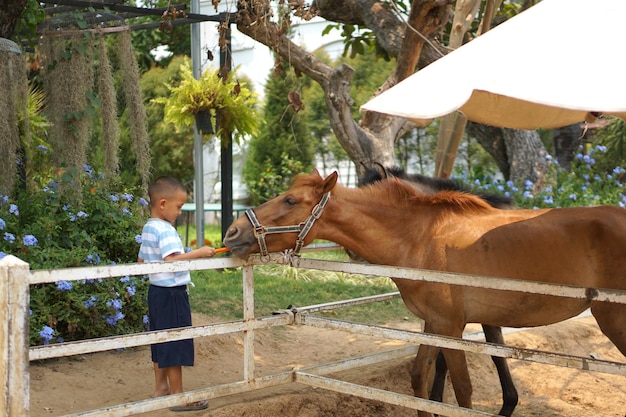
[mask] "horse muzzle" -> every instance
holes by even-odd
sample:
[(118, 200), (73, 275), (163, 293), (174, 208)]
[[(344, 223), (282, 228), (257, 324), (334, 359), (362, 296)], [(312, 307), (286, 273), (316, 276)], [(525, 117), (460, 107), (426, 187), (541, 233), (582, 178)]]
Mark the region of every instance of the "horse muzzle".
[(234, 225), (229, 228), (223, 241), (224, 246), (230, 248), (230, 252), (236, 256), (246, 261), (251, 253), (252, 253), (257, 242), (252, 230), (245, 230)]

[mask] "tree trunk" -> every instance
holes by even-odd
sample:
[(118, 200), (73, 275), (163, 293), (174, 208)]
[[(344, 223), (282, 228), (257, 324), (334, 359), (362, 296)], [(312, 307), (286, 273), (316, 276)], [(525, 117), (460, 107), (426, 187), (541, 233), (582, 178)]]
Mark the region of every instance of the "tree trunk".
[(506, 180), (511, 180), (515, 182), (520, 182), (527, 179), (535, 183), (535, 192), (542, 187), (547, 167), (546, 157), (547, 153), (537, 132), (529, 130), (503, 129), (471, 122), (467, 125), (467, 132), (493, 157)]
[(582, 142), (582, 137), (580, 127), (578, 123), (553, 130), (554, 156), (560, 166), (566, 170), (569, 171), (576, 151)]

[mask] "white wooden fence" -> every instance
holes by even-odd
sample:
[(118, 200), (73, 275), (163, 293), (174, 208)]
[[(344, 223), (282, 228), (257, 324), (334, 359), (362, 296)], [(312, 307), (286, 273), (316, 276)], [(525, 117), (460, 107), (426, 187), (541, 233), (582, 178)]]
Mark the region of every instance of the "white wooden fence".
[[(418, 344), (426, 344), (497, 356), (602, 372), (626, 376), (626, 364), (601, 360), (492, 344), (369, 325), (350, 323), (337, 320), (315, 317), (311, 313), (345, 306), (384, 300), (398, 296), (397, 292), (375, 296), (279, 311), (273, 316), (254, 318), (254, 266), (262, 264), (257, 256), (246, 262), (233, 258), (218, 258), (179, 262), (130, 264), (49, 270), (30, 271), (28, 265), (17, 258), (9, 255), (0, 261), (0, 349), (7, 365), (0, 369), (0, 377), (4, 386), (4, 393), (0, 398), (0, 416), (29, 416), (29, 361), (152, 344), (164, 341), (242, 332), (244, 336), (244, 362), (243, 379), (237, 382), (204, 388), (179, 394), (129, 403), (68, 415), (73, 416), (125, 416), (162, 409), (182, 403), (240, 393), (295, 382), (347, 394), (454, 417), (489, 416), (493, 414), (457, 407), (324, 377), (325, 374), (415, 354)], [(28, 347), (29, 299), (29, 285), (36, 284), (137, 275), (170, 271), (243, 268), (243, 320), (185, 328), (33, 347)], [(254, 347), (254, 330), (289, 324), (302, 324), (406, 341), (416, 344), (402, 348), (262, 377), (255, 378)], [(626, 304), (626, 291), (596, 289), (419, 270), (407, 268), (306, 259), (298, 260), (296, 267), (302, 268), (428, 281), (614, 302)], [(281, 254), (272, 254), (271, 263), (287, 263)]]

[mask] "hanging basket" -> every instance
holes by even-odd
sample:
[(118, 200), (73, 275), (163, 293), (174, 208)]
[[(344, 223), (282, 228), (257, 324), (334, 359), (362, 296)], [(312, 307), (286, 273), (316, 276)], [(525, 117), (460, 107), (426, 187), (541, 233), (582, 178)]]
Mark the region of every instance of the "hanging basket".
[(213, 122), (213, 118), (210, 111), (200, 111), (195, 114), (195, 121), (197, 130), (204, 134), (213, 134), (214, 132)]

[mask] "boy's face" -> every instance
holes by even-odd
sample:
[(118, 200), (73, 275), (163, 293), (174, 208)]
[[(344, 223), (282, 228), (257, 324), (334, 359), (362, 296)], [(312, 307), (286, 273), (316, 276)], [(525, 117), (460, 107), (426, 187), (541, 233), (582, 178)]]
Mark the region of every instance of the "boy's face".
[(177, 218), (181, 213), (182, 207), (186, 201), (187, 193), (181, 190), (177, 192), (169, 198), (164, 198), (160, 199), (156, 208), (157, 213), (153, 213), (152, 217), (156, 217), (169, 222), (174, 225)]

